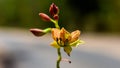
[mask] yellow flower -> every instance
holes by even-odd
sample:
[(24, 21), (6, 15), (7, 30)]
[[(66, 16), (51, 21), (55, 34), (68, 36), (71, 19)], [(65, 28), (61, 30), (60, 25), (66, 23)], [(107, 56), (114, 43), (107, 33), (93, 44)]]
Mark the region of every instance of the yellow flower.
[(63, 28), (62, 29), (52, 28), (51, 33), (52, 31), (52, 36), (54, 40), (55, 41), (51, 43), (52, 46), (56, 48), (58, 48), (63, 47), (65, 52), (70, 56), (70, 51), (71, 53), (72, 49), (71, 47), (77, 47), (78, 45), (83, 43), (83, 41), (79, 40), (80, 32), (79, 30), (74, 31), (71, 33), (70, 33), (66, 30)]

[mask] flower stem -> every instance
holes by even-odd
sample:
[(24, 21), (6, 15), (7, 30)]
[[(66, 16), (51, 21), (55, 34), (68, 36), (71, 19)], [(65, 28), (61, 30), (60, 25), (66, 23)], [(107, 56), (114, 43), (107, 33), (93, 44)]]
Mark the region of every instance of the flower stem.
[(55, 27), (59, 29), (60, 28), (58, 24), (58, 21), (56, 20), (51, 19), (51, 23), (52, 21), (55, 25)]
[(56, 63), (56, 68), (60, 68), (60, 62), (62, 58), (60, 50), (60, 48), (57, 49), (58, 56), (57, 65)]

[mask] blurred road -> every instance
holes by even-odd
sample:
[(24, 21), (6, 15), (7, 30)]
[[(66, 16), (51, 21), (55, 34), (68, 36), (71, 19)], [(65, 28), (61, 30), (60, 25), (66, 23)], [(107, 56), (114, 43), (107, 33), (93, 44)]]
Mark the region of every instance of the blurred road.
[[(32, 35), (29, 31), (30, 30), (24, 30), (12, 28), (1, 28), (0, 31), (0, 51), (1, 49), (4, 50), (0, 52), (7, 52), (12, 53), (13, 56), (14, 54), (14, 59), (16, 59), (16, 68), (55, 68), (57, 56), (56, 51), (57, 50), (53, 48), (49, 45), (51, 41), (52, 43), (52, 37), (51, 39), (50, 34), (48, 34), (42, 37), (36, 37)], [(61, 68), (120, 68), (120, 37), (119, 35), (105, 34), (90, 34), (87, 33), (83, 35), (80, 38), (86, 42), (84, 45), (81, 45), (77, 48), (73, 48), (73, 50), (71, 54), (71, 57), (68, 57), (63, 51), (63, 54), (62, 54), (65, 58), (69, 58), (72, 62), (71, 64), (65, 62), (61, 62)]]

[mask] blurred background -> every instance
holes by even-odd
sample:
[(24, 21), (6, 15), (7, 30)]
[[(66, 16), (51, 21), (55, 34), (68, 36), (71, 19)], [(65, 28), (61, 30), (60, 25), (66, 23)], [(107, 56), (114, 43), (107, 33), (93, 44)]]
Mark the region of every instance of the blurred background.
[[(60, 10), (60, 19), (59, 23), (61, 26), (65, 26), (66, 28), (71, 30), (76, 29), (80, 29), (84, 31), (107, 32), (119, 32), (120, 30), (120, 18), (120, 1), (118, 0), (58, 0), (44, 0), (46, 1), (40, 0), (34, 0), (36, 1), (30, 0), (19, 0), (21, 1), (15, 0), (0, 0), (0, 26), (18, 27), (23, 28), (27, 28), (36, 27), (43, 28), (48, 27), (48, 23), (44, 22), (39, 18), (38, 13), (43, 12), (48, 13), (46, 14), (50, 15), (48, 9), (49, 11), (49, 5), (53, 2), (59, 6)], [(50, 23), (49, 23), (50, 27), (54, 24)]]
[[(50, 44), (48, 43), (52, 42), (52, 38), (50, 38), (50, 34), (48, 34), (42, 37), (38, 38), (32, 35), (29, 31), (30, 28), (41, 28), (43, 29), (47, 27), (54, 27), (53, 23), (46, 22), (42, 21), (38, 15), (41, 11), (49, 15), (49, 7), (52, 2), (53, 2), (59, 7), (60, 11), (60, 17), (59, 24), (61, 27), (65, 27), (67, 30), (72, 31), (78, 29), (82, 31), (82, 35), (79, 37), (87, 43), (84, 44), (77, 48), (74, 48), (71, 56), (69, 59), (73, 60), (72, 64), (69, 64), (65, 62), (62, 62), (61, 67), (62, 68), (119, 68), (120, 66), (120, 0), (19, 0), (0, 0), (0, 68), (55, 68), (55, 62), (57, 58), (56, 50), (48, 45)], [(66, 53), (65, 55), (63, 51), (63, 56), (67, 58)]]

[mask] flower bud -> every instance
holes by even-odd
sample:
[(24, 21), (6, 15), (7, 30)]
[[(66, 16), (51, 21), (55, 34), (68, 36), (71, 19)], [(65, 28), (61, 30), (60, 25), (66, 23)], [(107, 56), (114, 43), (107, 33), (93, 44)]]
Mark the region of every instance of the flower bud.
[(43, 21), (47, 21), (47, 22), (51, 21), (51, 19), (47, 14), (43, 13), (39, 13), (39, 15), (42, 19)]
[(60, 19), (59, 18), (58, 14), (56, 15), (55, 15), (52, 17), (56, 20)]
[(30, 30), (35, 36), (39, 37), (40, 36), (44, 36), (42, 35), (46, 34), (43, 30), (35, 28), (34, 29), (30, 29)]
[(59, 13), (59, 8), (53, 3), (52, 3), (49, 9), (50, 14), (53, 16)]

